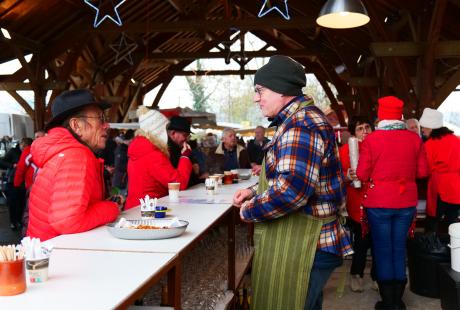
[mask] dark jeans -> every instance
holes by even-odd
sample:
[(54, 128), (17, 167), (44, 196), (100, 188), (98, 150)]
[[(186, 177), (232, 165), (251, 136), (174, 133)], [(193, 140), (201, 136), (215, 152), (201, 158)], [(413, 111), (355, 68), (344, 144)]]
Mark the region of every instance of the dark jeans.
[[(349, 218), (347, 221), (347, 226), (349, 227), (352, 234), (353, 246), (354, 253), (352, 258), (352, 262), (350, 272), (351, 275), (358, 275), (362, 278), (364, 274), (365, 269), (367, 260), (367, 253), (372, 245), (371, 238), (371, 234), (369, 233), (363, 237), (360, 223), (356, 222)], [(375, 266), (374, 261), (372, 258), (371, 273), (371, 278), (375, 281)], [(371, 248), (372, 257), (373, 256), (373, 252)]]
[(18, 227), (18, 224), (22, 224), (22, 218), (24, 210), (25, 202), (25, 190), (23, 186), (19, 187), (14, 187), (13, 183), (7, 183), (6, 186), (7, 205), (9, 210), (10, 223)]
[(371, 233), (373, 250), (375, 262), (377, 281), (381, 282), (394, 280), (401, 281), (406, 281), (406, 247), (407, 235), (416, 210), (414, 206), (409, 208), (394, 209), (384, 208), (367, 208), (366, 210)]
[(343, 261), (341, 256), (336, 255), (321, 251), (317, 251), (315, 255), (314, 261), (310, 276), (306, 303), (305, 304), (304, 310), (322, 310), (323, 294), (323, 289), (334, 269), (342, 264)]
[(446, 202), (442, 201), (438, 195), (437, 202), (436, 217), (429, 217), (427, 216), (425, 224), (425, 232), (438, 232), (439, 227), (437, 226), (442, 219), (445, 215), (447, 226), (453, 223), (458, 222), (458, 216), (460, 208), (460, 204), (453, 204)]

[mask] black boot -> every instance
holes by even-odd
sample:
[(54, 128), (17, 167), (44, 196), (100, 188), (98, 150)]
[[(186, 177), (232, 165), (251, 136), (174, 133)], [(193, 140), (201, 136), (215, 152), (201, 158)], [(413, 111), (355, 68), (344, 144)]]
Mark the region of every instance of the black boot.
[(382, 299), (382, 301), (377, 302), (375, 305), (375, 310), (393, 310), (394, 308), (394, 293), (393, 286), (394, 286), (392, 281), (383, 282), (377, 281), (378, 282), (379, 290), (380, 295)]
[(394, 281), (393, 288), (394, 286), (394, 309), (397, 310), (405, 310), (406, 306), (402, 299), (407, 281), (408, 280), (404, 280), (402, 281)]

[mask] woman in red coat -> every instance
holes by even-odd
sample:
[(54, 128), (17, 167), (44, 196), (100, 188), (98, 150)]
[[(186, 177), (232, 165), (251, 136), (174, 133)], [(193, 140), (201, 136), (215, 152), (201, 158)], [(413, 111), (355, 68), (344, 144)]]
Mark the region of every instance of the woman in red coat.
[(192, 164), (189, 158), (191, 154), (191, 149), (185, 141), (182, 150), (182, 154), (176, 170), (170, 163), (167, 142), (167, 134), (166, 127), (168, 123), (168, 119), (158, 111), (149, 109), (143, 106), (138, 109), (140, 129), (136, 131), (136, 136), (132, 141), (128, 149), (128, 195), (125, 207), (127, 209), (140, 205), (139, 199), (149, 195), (150, 197), (159, 198), (168, 195), (168, 183), (179, 182), (181, 191), (186, 189), (192, 170)]
[(441, 112), (429, 108), (425, 108), (420, 121), (424, 138), (426, 138), (425, 147), (428, 159), (430, 174), (428, 185), (427, 198), (427, 216), (426, 231), (437, 231), (437, 223), (445, 215), (449, 225), (458, 221), (458, 214), (460, 207), (460, 138), (454, 135), (452, 131), (443, 126), (443, 116)]
[(375, 309), (406, 309), (402, 299), (407, 281), (406, 272), (406, 241), (408, 232), (415, 215), (418, 198), (415, 178), (427, 177), (428, 167), (426, 156), (421, 139), (413, 132), (407, 130), (402, 119), (403, 102), (394, 96), (379, 98), (378, 118), (380, 120), (375, 131), (367, 136), (361, 145), (360, 154), (357, 170), (357, 177), (368, 184), (362, 203), (365, 208), (371, 234), (377, 282), (382, 300), (376, 304)]
[[(347, 188), (347, 202), (346, 206), (348, 215), (347, 224), (353, 234), (353, 248), (354, 252), (350, 269), (351, 279), (351, 290), (355, 292), (363, 292), (363, 282), (364, 270), (366, 266), (367, 252), (371, 245), (371, 238), (369, 233), (363, 236), (361, 224), (363, 213), (361, 203), (364, 193), (365, 183), (360, 187), (355, 187), (352, 181), (358, 180), (355, 169), (350, 168), (349, 144), (345, 144), (340, 149), (340, 159), (344, 173), (346, 176), (345, 180)], [(372, 131), (372, 124), (365, 116), (355, 116), (350, 121), (348, 125), (349, 132), (359, 140), (359, 145)], [(375, 280), (374, 269), (374, 265), (372, 265), (371, 272), (372, 279)]]

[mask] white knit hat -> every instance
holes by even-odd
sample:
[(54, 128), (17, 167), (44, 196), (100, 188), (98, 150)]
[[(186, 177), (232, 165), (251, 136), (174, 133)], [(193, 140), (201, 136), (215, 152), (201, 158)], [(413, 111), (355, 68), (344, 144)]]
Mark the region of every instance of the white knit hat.
[(425, 108), (419, 121), (420, 125), (421, 126), (427, 128), (433, 129), (437, 129), (443, 127), (443, 114), (440, 112), (434, 109), (429, 108)]
[(140, 129), (146, 132), (151, 134), (162, 141), (162, 142), (166, 144), (168, 139), (166, 127), (169, 122), (168, 118), (166, 117), (160, 112), (156, 110), (150, 109), (144, 106), (140, 106), (137, 110), (137, 117), (138, 115)]

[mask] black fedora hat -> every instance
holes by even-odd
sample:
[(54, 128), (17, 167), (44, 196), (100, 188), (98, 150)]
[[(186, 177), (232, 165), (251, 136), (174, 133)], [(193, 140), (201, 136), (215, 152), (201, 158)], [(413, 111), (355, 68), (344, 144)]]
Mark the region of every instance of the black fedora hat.
[(55, 98), (52, 104), (51, 109), (52, 115), (52, 119), (46, 124), (45, 129), (47, 131), (55, 127), (60, 125), (65, 119), (74, 113), (82, 109), (87, 106), (92, 105), (98, 106), (102, 110), (104, 110), (111, 107), (111, 104), (103, 101), (98, 101), (94, 96), (90, 90), (86, 89), (78, 89), (76, 90), (65, 91)]
[(191, 127), (189, 122), (186, 118), (179, 116), (173, 116), (170, 120), (170, 121), (167, 127), (167, 130), (173, 130), (180, 131), (188, 133), (191, 133)]

